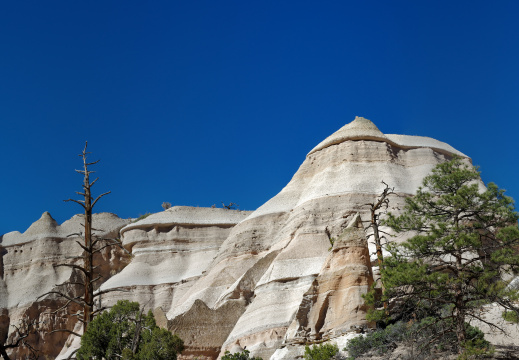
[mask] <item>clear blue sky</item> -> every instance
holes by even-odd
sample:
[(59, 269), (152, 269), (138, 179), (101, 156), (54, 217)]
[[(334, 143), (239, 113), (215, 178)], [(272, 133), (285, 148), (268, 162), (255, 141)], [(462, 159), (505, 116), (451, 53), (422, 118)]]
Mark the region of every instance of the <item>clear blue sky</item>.
[(209, 206), (232, 201), (247, 210), (255, 209), (280, 191), (287, 184), (311, 148), (358, 115), (371, 119), (383, 132), (429, 136), (448, 143), (470, 156), (481, 168), (484, 182), (493, 181), (519, 201), (518, 145), (519, 124), (519, 1), (140, 1), (11, 1), (0, 4), (0, 234), (15, 230), (24, 231), (47, 210), (61, 223), (81, 210), (78, 205), (62, 202), (81, 188), (82, 177), (73, 171), (81, 165), (78, 155), (87, 139), (93, 159), (101, 159), (95, 192), (113, 191), (95, 209), (129, 217), (162, 210), (161, 202), (168, 201), (175, 205)]

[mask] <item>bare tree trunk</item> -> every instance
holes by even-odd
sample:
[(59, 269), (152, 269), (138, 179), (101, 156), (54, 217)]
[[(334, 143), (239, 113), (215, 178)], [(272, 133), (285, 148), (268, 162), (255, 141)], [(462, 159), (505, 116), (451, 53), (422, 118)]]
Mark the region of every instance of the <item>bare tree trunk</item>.
[(378, 218), (378, 213), (377, 215), (373, 209), (371, 212), (371, 225), (373, 229), (373, 234), (376, 247), (376, 252), (378, 265), (381, 266), (383, 262), (383, 256), (381, 242), (379, 231)]
[[(465, 308), (467, 300), (464, 299), (463, 282), (457, 282), (454, 287), (455, 293), (455, 309), (456, 332), (458, 343), (458, 350), (459, 354), (463, 354), (463, 347), (466, 340), (465, 319)], [(455, 245), (455, 251), (453, 255), (456, 259), (455, 266), (455, 272), (454, 274), (456, 279), (459, 279), (463, 271), (463, 249), (459, 248), (458, 245)], [(458, 230), (460, 221), (459, 219), (458, 214), (456, 214), (454, 219), (455, 227)]]
[[(92, 313), (93, 311), (93, 285), (92, 281), (93, 277), (93, 258), (92, 235), (92, 208), (91, 199), (92, 201), (91, 193), (88, 168), (87, 170), (86, 156), (83, 157), (84, 162), (85, 176), (84, 180), (85, 200), (85, 236), (85, 246), (87, 250), (84, 251), (84, 263), (85, 273), (84, 288), (85, 292), (84, 297), (85, 302), (84, 309), (84, 332), (86, 332), (88, 325), (93, 319)], [(86, 145), (85, 150), (86, 152)]]
[[(82, 206), (84, 210), (84, 233), (70, 234), (84, 237), (84, 244), (78, 243), (83, 248), (83, 253), (81, 257), (83, 261), (83, 265), (67, 264), (59, 264), (54, 266), (63, 266), (72, 268), (78, 271), (83, 277), (83, 292), (82, 296), (70, 295), (60, 291), (52, 291), (39, 296), (41, 297), (51, 294), (55, 294), (68, 300), (65, 307), (72, 303), (79, 305), (83, 310), (82, 316), (78, 316), (78, 320), (83, 323), (83, 333), (87, 331), (88, 326), (93, 319), (96, 313), (103, 310), (102, 308), (94, 309), (95, 299), (105, 293), (113, 291), (122, 291), (119, 289), (112, 289), (98, 292), (94, 295), (94, 282), (101, 277), (95, 277), (95, 267), (93, 263), (94, 254), (105, 248), (112, 246), (117, 246), (124, 250), (119, 240), (113, 239), (106, 239), (98, 237), (93, 234), (92, 217), (93, 209), (98, 200), (111, 192), (106, 192), (98, 196), (94, 199), (92, 195), (91, 189), (98, 179), (90, 181), (90, 174), (94, 172), (89, 170), (89, 166), (96, 164), (99, 160), (92, 162), (87, 162), (87, 143), (85, 143), (85, 148), (79, 156), (83, 159), (83, 169), (75, 171), (84, 175), (83, 192), (77, 192), (77, 194), (83, 196), (84, 200), (69, 199), (64, 201), (72, 201)], [(54, 331), (64, 331), (79, 336), (79, 334), (69, 330), (63, 329)], [(60, 285), (74, 285), (78, 283), (66, 282)]]
[(6, 348), (2, 345), (0, 345), (0, 354), (4, 360), (11, 360), (6, 351)]
[[(370, 206), (370, 212), (371, 216), (369, 228), (370, 226), (373, 230), (373, 236), (376, 248), (377, 261), (378, 267), (382, 266), (383, 262), (383, 256), (379, 226), (380, 218), (380, 212), (382, 208), (387, 209), (389, 202), (388, 196), (394, 193), (394, 188), (390, 188), (383, 180), (382, 182), (385, 186), (385, 187), (378, 199), (374, 203), (366, 204), (364, 205)], [(384, 285), (381, 281), (381, 286), (382, 294), (385, 290)], [(388, 305), (385, 301), (382, 306), (387, 309)], [(379, 294), (380, 299), (381, 294)]]

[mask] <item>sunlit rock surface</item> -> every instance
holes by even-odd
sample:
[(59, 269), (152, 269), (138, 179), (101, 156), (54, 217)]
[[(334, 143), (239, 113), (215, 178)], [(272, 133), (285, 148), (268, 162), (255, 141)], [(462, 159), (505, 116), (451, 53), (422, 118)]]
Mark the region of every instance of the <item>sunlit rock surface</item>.
[[(368, 220), (368, 208), (364, 205), (373, 201), (384, 189), (383, 180), (399, 194), (391, 200), (391, 210), (397, 212), (403, 206), (403, 196), (413, 195), (423, 179), (435, 165), (448, 159), (454, 155), (465, 156), (445, 143), (424, 137), (382, 134), (371, 121), (361, 118), (357, 118), (323, 141), (311, 151), (290, 182), (282, 191), (234, 227), (205, 273), (179, 298), (166, 314), (171, 323), (182, 321), (202, 322), (208, 309), (220, 314), (229, 303), (240, 301), (245, 304), (242, 313), (222, 345), (220, 356), (226, 350), (247, 348), (252, 354), (268, 359), (277, 349), (294, 340), (303, 341), (305, 336), (310, 340), (324, 336), (333, 337), (338, 323), (345, 325), (338, 332), (347, 331), (347, 327), (365, 325), (365, 308), (360, 304), (359, 296), (372, 281), (366, 250), (357, 251), (358, 257), (339, 256), (340, 260), (328, 259), (330, 243), (325, 228), (335, 238), (339, 238), (359, 211), (362, 220)], [(326, 296), (315, 290), (316, 302), (308, 313), (310, 326), (306, 335), (299, 329), (291, 331), (298, 313), (306, 311), (300, 307), (309, 306), (304, 299), (310, 297), (316, 278), (320, 289), (330, 288), (329, 301), (333, 301), (332, 312), (320, 320), (321, 311), (329, 307), (324, 303)], [(352, 270), (341, 279), (333, 279), (333, 269), (326, 275), (321, 273), (327, 261)], [(188, 344), (191, 354), (207, 354), (204, 341), (198, 342), (195, 336)], [(199, 329), (198, 336), (203, 337), (219, 328), (212, 326)], [(351, 287), (353, 283), (362, 284), (362, 290)], [(340, 299), (341, 294), (348, 294), (348, 299)], [(201, 303), (205, 304), (204, 311), (199, 311)], [(357, 263), (363, 270), (354, 269)], [(175, 327), (182, 334), (182, 329)]]
[[(354, 328), (370, 326), (365, 319), (366, 310), (361, 297), (373, 281), (377, 269), (372, 267), (374, 250), (368, 230), (369, 206), (384, 189), (383, 181), (395, 190), (388, 209), (397, 213), (403, 207), (404, 197), (414, 194), (424, 178), (434, 166), (456, 155), (471, 160), (447, 144), (425, 137), (384, 134), (368, 119), (356, 118), (323, 141), (310, 151), (291, 180), (277, 195), (253, 212), (180, 206), (169, 209), (133, 223), (101, 214), (97, 222), (117, 235), (119, 231), (124, 247), (132, 254), (127, 267), (119, 254), (103, 254), (109, 263), (107, 280), (101, 286), (101, 290), (120, 289), (102, 296), (102, 305), (110, 305), (121, 299), (139, 301), (145, 308), (154, 310), (159, 324), (179, 334), (186, 344), (183, 359), (215, 359), (226, 351), (250, 350), (252, 355), (268, 359), (290, 359), (301, 352), (304, 341), (347, 339)], [(1, 253), (0, 307), (9, 314), (0, 313), (0, 323), (20, 317), (22, 312), (40, 306), (35, 298), (74, 275), (66, 269), (55, 269), (53, 265), (64, 261), (64, 256), (80, 252), (65, 235), (78, 230), (74, 218), (59, 226), (47, 213), (23, 234), (15, 232), (3, 235)], [(70, 338), (68, 347), (63, 353), (71, 352), (75, 344)], [(53, 354), (60, 353), (64, 340), (53, 345), (58, 348)], [(331, 249), (330, 237), (337, 239)]]
[(287, 343), (296, 343), (303, 344), (309, 341), (324, 340), (336, 337), (352, 331), (352, 327), (357, 328), (366, 328), (372, 326), (364, 319), (367, 309), (362, 295), (366, 294), (373, 283), (373, 276), (371, 270), (371, 264), (365, 230), (358, 212), (345, 229), (334, 242), (319, 274), (315, 279), (312, 285), (304, 295), (296, 315), (287, 332)]
[[(60, 225), (55, 221), (49, 213), (45, 211), (40, 219), (33, 223), (23, 234), (19, 232), (11, 232), (2, 236), (0, 244), (0, 310), (4, 316), (0, 316), (0, 326), (3, 330), (14, 331), (12, 325), (19, 325), (24, 317), (41, 323), (38, 333), (31, 335), (29, 339), (31, 343), (45, 354), (53, 358), (59, 353), (68, 335), (62, 332), (48, 334), (51, 330), (65, 328), (72, 330), (74, 326), (74, 321), (69, 322), (63, 317), (64, 311), (54, 315), (50, 313), (64, 305), (64, 300), (53, 295), (37, 298), (50, 291), (59, 290), (57, 285), (79, 277), (70, 267), (55, 267), (59, 264), (74, 264), (79, 260), (71, 258), (82, 255), (82, 250), (76, 241), (84, 241), (78, 234), (82, 231), (83, 215), (77, 215)], [(105, 238), (117, 238), (121, 228), (130, 222), (110, 213), (93, 214), (93, 223), (95, 228), (101, 230), (94, 233)], [(121, 250), (114, 248), (105, 250), (97, 254), (96, 261), (103, 264), (98, 270), (105, 279), (125, 266), (128, 261)], [(20, 347), (15, 350), (14, 357), (21, 358), (27, 353), (27, 349)]]
[(215, 208), (206, 208), (182, 206), (176, 206), (128, 225), (121, 229), (122, 243), (132, 254), (132, 261), (125, 269), (102, 285), (101, 290), (124, 288), (127, 292), (115, 292), (104, 296), (104, 303), (110, 304), (121, 298), (139, 302), (148, 308), (153, 309), (159, 307), (166, 313), (170, 310), (197, 279), (203, 274), (217, 254), (222, 244), (234, 226), (248, 216), (252, 212)]

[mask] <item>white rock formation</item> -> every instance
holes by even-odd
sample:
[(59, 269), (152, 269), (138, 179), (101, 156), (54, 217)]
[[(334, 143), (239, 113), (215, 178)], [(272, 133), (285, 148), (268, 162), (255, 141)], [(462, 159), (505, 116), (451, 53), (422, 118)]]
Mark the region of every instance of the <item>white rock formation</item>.
[[(39, 296), (56, 289), (56, 285), (71, 279), (73, 273), (70, 267), (58, 267), (54, 265), (73, 262), (70, 257), (81, 255), (82, 250), (75, 242), (82, 239), (77, 236), (68, 236), (82, 231), (83, 215), (77, 215), (60, 225), (53, 219), (49, 213), (45, 212), (38, 221), (34, 223), (22, 234), (18, 232), (11, 232), (2, 236), (0, 242), (0, 315), (0, 328), (13, 330), (9, 325), (18, 325), (20, 320), (27, 316), (31, 319), (45, 322), (39, 333), (32, 336), (33, 343), (38, 343), (43, 352), (52, 357), (57, 355), (66, 338), (64, 333), (47, 334), (51, 329), (67, 328), (71, 330), (75, 323), (66, 324), (66, 320), (47, 314), (63, 305), (63, 300), (50, 296), (38, 300)], [(118, 237), (119, 229), (130, 222), (109, 213), (102, 213), (93, 215), (94, 228), (103, 230), (97, 234), (104, 237)], [(99, 269), (106, 278), (110, 277), (110, 269), (119, 269), (125, 265), (122, 254), (116, 250), (107, 249), (97, 256), (104, 259), (105, 265)], [(18, 348), (17, 357), (21, 359), (27, 349)]]
[[(124, 288), (129, 292), (114, 292), (103, 296), (103, 305), (112, 304), (119, 299), (135, 300), (154, 310), (159, 323), (180, 334), (187, 347), (182, 356), (185, 360), (196, 357), (214, 359), (227, 350), (247, 349), (264, 359), (287, 359), (301, 353), (303, 341), (324, 339), (334, 341), (351, 337), (347, 332), (351, 326), (367, 326), (361, 296), (373, 280), (368, 251), (362, 221), (368, 219), (368, 206), (384, 189), (383, 180), (399, 194), (391, 199), (390, 210), (397, 213), (403, 205), (403, 198), (413, 194), (433, 167), (455, 155), (471, 160), (447, 144), (427, 137), (383, 134), (371, 121), (358, 117), (312, 149), (290, 182), (275, 196), (254, 212), (188, 207), (174, 207), (134, 223), (100, 214), (98, 221), (105, 229), (121, 230), (123, 244), (133, 255), (130, 264), (103, 284), (102, 289)], [(0, 307), (14, 314), (17, 309), (38, 308), (35, 298), (71, 276), (70, 272), (54, 269), (53, 264), (61, 262), (64, 256), (70, 254), (72, 239), (64, 239), (79, 220), (74, 218), (60, 226), (46, 214), (23, 234), (15, 232), (4, 235), (1, 240), (0, 287)], [(328, 234), (339, 239), (331, 252)], [(119, 258), (112, 253), (116, 271), (121, 269)], [(0, 312), (0, 321), (6, 317)]]
[[(253, 354), (267, 359), (283, 344), (291, 341), (295, 334), (287, 331), (300, 308), (304, 297), (321, 271), (328, 255), (329, 242), (325, 230), (326, 226), (335, 238), (341, 234), (355, 213), (359, 212), (366, 220), (367, 210), (364, 204), (372, 202), (385, 186), (380, 181), (385, 181), (400, 195), (413, 195), (423, 179), (434, 166), (454, 155), (465, 156), (448, 145), (430, 138), (398, 135), (383, 135), (370, 120), (358, 118), (333, 134), (311, 151), (290, 182), (281, 192), (233, 228), (206, 272), (177, 300), (166, 315), (170, 321), (170, 327), (189, 337), (187, 344), (191, 354), (209, 355), (208, 344), (215, 349), (222, 337), (212, 339), (208, 333), (216, 330), (213, 323), (202, 324), (211, 312), (219, 319), (225, 318), (225, 308), (234, 303), (232, 319), (241, 308), (243, 312), (222, 345), (221, 354), (226, 350), (247, 347)], [(179, 325), (191, 322), (201, 324), (197, 334), (203, 343)], [(394, 197), (390, 206), (396, 211), (402, 206), (403, 198)]]
[(175, 206), (162, 212), (151, 215), (142, 220), (129, 224), (121, 229), (122, 242), (125, 247), (132, 252), (133, 259), (125, 269), (102, 285), (101, 290), (123, 287), (132, 290), (128, 293), (114, 293), (104, 298), (104, 302), (109, 303), (122, 298), (139, 302), (149, 308), (161, 307), (166, 313), (176, 304), (176, 300), (202, 275), (218, 252), (223, 241), (227, 238), (232, 227), (247, 217), (252, 212), (217, 208), (206, 208), (182, 206)]
[[(0, 287), (6, 290), (6, 296), (0, 297), (0, 308), (12, 308), (26, 305), (35, 301), (38, 296), (53, 289), (55, 285), (70, 279), (71, 269), (63, 267), (55, 269), (54, 265), (65, 262), (65, 256), (77, 256), (81, 254), (81, 249), (75, 242), (80, 238), (76, 236), (68, 237), (82, 230), (83, 215), (77, 215), (59, 225), (48, 212), (44, 212), (38, 221), (34, 222), (23, 234), (16, 231), (3, 235), (0, 245), (4, 248), (5, 253), (2, 257), (2, 270), (3, 274)], [(97, 229), (102, 229), (99, 235), (106, 237), (118, 237), (118, 230), (130, 221), (122, 219), (111, 213), (102, 213), (93, 215), (93, 223)]]

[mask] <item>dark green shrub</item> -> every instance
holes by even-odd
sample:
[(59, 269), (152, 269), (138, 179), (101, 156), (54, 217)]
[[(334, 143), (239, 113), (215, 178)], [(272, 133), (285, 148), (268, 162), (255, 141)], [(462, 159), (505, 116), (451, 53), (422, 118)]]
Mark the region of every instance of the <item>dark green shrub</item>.
[[(388, 326), (384, 329), (379, 329), (364, 336), (360, 336), (349, 341), (345, 349), (349, 354), (349, 359), (354, 359), (371, 351), (378, 355), (382, 355), (395, 349), (399, 343), (403, 343), (416, 344), (419, 353), (426, 354), (441, 352), (458, 353), (456, 333), (444, 331), (451, 327), (447, 320), (437, 319), (430, 317), (422, 319), (419, 323), (410, 323), (398, 322)], [(466, 336), (467, 340), (463, 345), (464, 353), (459, 359), (467, 358), (467, 356), (488, 354), (493, 351), (489, 342), (484, 339), (483, 331), (466, 323)], [(442, 337), (436, 339), (436, 335), (444, 333)]]
[(504, 311), (502, 314), (503, 319), (504, 319), (507, 321), (515, 323), (519, 323), (519, 315), (517, 312), (509, 311)]
[(250, 358), (249, 356), (250, 352), (248, 350), (244, 350), (243, 352), (231, 354), (229, 351), (226, 351), (224, 355), (221, 359), (222, 360), (263, 360), (262, 358), (258, 357), (254, 357)]
[(404, 322), (399, 322), (388, 326), (384, 329), (379, 329), (366, 335), (357, 337), (349, 341), (345, 349), (349, 353), (350, 359), (354, 359), (373, 350), (377, 355), (380, 355), (395, 348), (397, 342), (400, 342), (410, 335), (410, 329)]
[(76, 354), (78, 360), (104, 359), (109, 360), (175, 360), (184, 348), (183, 342), (178, 336), (158, 327), (151, 311), (144, 315), (138, 303), (121, 300), (108, 311), (102, 313), (94, 318), (81, 339), (81, 346)]
[(329, 360), (333, 358), (339, 351), (338, 345), (334, 344), (327, 343), (323, 344), (313, 345), (310, 349), (309, 345), (305, 346), (305, 350), (304, 359), (307, 360)]
[(479, 328), (466, 324), (466, 334), (467, 340), (463, 346), (464, 352), (457, 358), (460, 360), (470, 359), (474, 357), (491, 354), (494, 352), (494, 348), (492, 346), (488, 341), (484, 339), (484, 334)]

